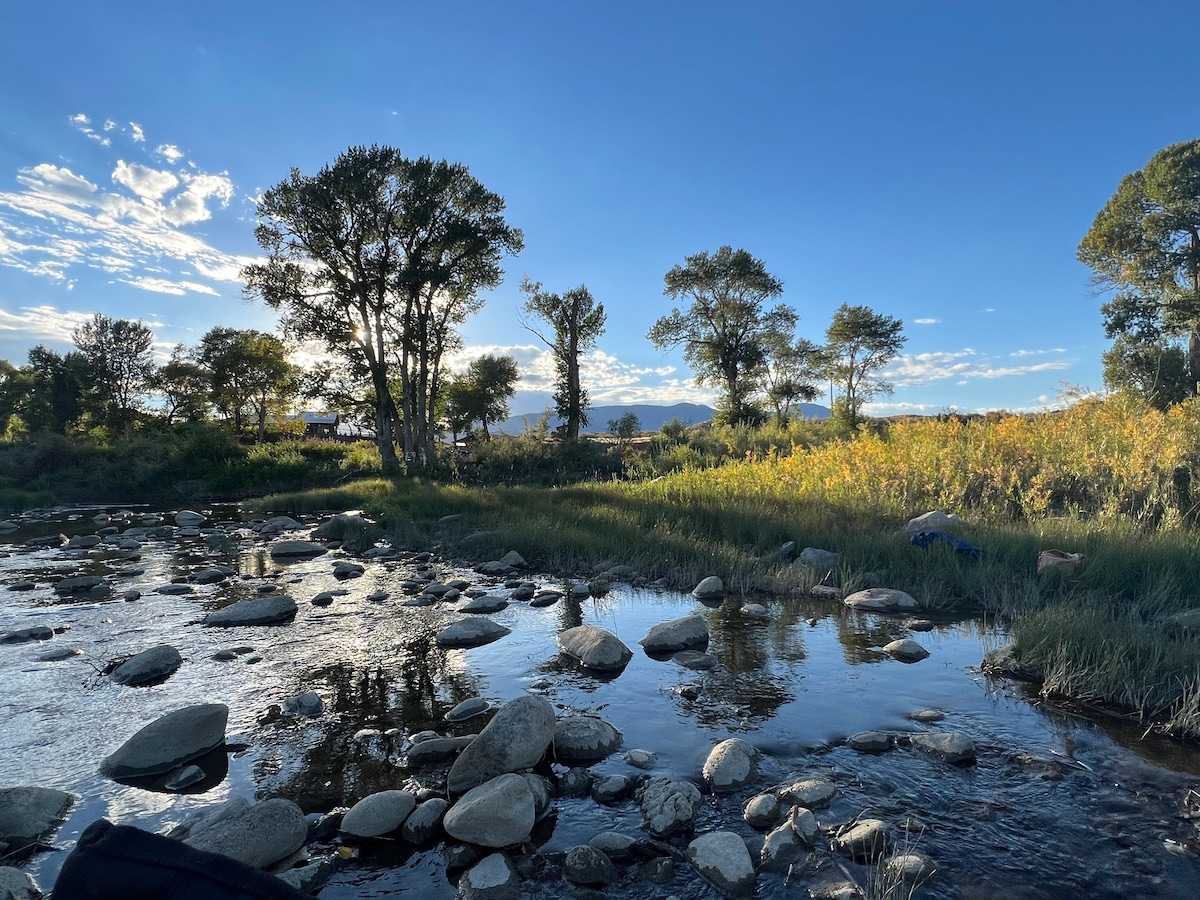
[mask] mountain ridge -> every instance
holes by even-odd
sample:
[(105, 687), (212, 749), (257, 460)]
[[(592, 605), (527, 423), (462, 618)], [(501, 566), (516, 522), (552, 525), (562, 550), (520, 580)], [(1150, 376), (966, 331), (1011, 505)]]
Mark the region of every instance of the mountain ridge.
[[(708, 405), (684, 402), (670, 405), (644, 404), (631, 404), (596, 406), (588, 410), (589, 426), (583, 429), (584, 433), (607, 433), (609, 422), (629, 413), (637, 415), (642, 431), (656, 431), (675, 418), (685, 425), (693, 425), (711, 420), (716, 411)], [(497, 425), (493, 426), (496, 431), (510, 435), (523, 433), (527, 428), (534, 429), (545, 412), (531, 412), (512, 416)], [(806, 418), (826, 418), (830, 411), (819, 404), (800, 404), (800, 414)], [(562, 420), (549, 411), (549, 426), (552, 430), (562, 424)]]

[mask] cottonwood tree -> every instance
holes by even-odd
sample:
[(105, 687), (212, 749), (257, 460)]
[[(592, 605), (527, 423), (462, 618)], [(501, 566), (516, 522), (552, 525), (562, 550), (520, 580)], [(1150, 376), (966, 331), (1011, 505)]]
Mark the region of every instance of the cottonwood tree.
[(1194, 383), (1190, 377), (1186, 350), (1177, 340), (1141, 341), (1132, 333), (1116, 334), (1112, 346), (1102, 354), (1104, 384), (1112, 391), (1130, 393), (1143, 399), (1159, 410), (1164, 410), (1187, 399), (1193, 389)]
[(752, 401), (767, 355), (768, 335), (793, 332), (799, 318), (793, 309), (781, 303), (767, 310), (763, 304), (782, 294), (782, 283), (766, 271), (764, 263), (745, 251), (723, 246), (714, 254), (703, 252), (686, 258), (684, 265), (672, 268), (665, 276), (664, 295), (688, 304), (657, 320), (648, 333), (649, 340), (660, 350), (682, 346), (685, 359), (695, 372), (696, 384), (716, 387), (723, 392), (718, 403), (720, 417), (731, 423), (760, 420), (761, 412)]
[[(404, 451), (417, 459), (430, 457), (434, 450), (442, 355), (455, 346), (456, 328), (478, 305), (476, 294), (501, 282), (501, 256), (522, 250), (522, 235), (503, 221), (504, 200), (475, 181), (465, 166), (427, 158), (407, 159), (395, 147), (352, 147), (312, 177), (293, 170), (289, 179), (265, 192), (259, 203), (256, 237), (269, 258), (243, 270), (248, 292), (283, 312), (281, 323), (290, 336), (321, 340), (329, 352), (363, 369), (375, 394), (376, 430), (383, 474), (398, 474), (401, 468), (395, 451), (393, 423), (402, 422)], [(401, 397), (398, 405), (391, 391), (393, 367), (399, 367)]]
[(128, 430), (151, 388), (155, 369), (152, 330), (140, 321), (112, 318), (96, 312), (92, 319), (73, 329), (73, 342), (88, 363), (84, 397), (86, 408), (93, 418), (117, 430)]
[(30, 432), (46, 432), (62, 434), (78, 423), (83, 413), (83, 396), (86, 382), (90, 375), (90, 366), (86, 357), (77, 351), (62, 355), (41, 345), (37, 345), (28, 352), (28, 364), (20, 369), (25, 385), (24, 395), (19, 402), (18, 413)]
[(246, 416), (251, 416), (256, 426), (258, 443), (264, 442), (268, 417), (282, 409), (298, 389), (299, 372), (297, 367), (289, 361), (287, 345), (279, 337), (252, 329), (242, 330), (219, 326), (209, 330), (201, 340), (198, 352), (198, 361), (209, 381), (211, 403), (233, 423), (235, 433), (240, 433)]
[(487, 354), (472, 360), (465, 373), (451, 381), (447, 388), (446, 403), (447, 420), (455, 438), (474, 423), (479, 421), (485, 441), (490, 439), (489, 424), (502, 421), (509, 416), (508, 400), (514, 395), (519, 374), (516, 361), (513, 357)]
[(173, 348), (170, 359), (159, 368), (153, 378), (153, 387), (163, 399), (167, 422), (171, 424), (180, 421), (196, 422), (206, 419), (210, 405), (211, 385), (210, 373), (193, 358), (193, 354), (181, 343)]
[(826, 350), (829, 375), (841, 387), (841, 395), (835, 403), (835, 414), (853, 427), (858, 424), (862, 405), (877, 396), (891, 394), (894, 387), (877, 373), (898, 354), (907, 339), (902, 335), (903, 322), (899, 319), (876, 313), (867, 306), (843, 304), (835, 312), (826, 333)]
[(547, 337), (543, 330), (523, 319), (521, 324), (549, 347), (555, 364), (556, 376), (554, 398), (556, 414), (563, 420), (563, 436), (568, 440), (578, 440), (580, 429), (588, 424), (589, 397), (581, 382), (580, 363), (582, 354), (593, 348), (606, 327), (606, 315), (603, 305), (596, 302), (584, 284), (560, 294), (544, 291), (541, 284), (525, 277), (520, 288), (527, 297), (523, 310), (526, 315), (534, 317), (550, 326), (552, 337)]
[(1078, 259), (1093, 269), (1093, 283), (1102, 291), (1116, 292), (1101, 308), (1108, 338), (1130, 335), (1138, 346), (1156, 346), (1173, 337), (1186, 338), (1189, 394), (1195, 394), (1200, 377), (1200, 139), (1170, 145), (1154, 155), (1142, 169), (1122, 177), (1116, 192), (1100, 211), (1078, 248)]
[(608, 421), (607, 425), (609, 432), (617, 438), (618, 445), (623, 448), (637, 435), (641, 432), (641, 422), (636, 413), (627, 412), (619, 417)]
[(767, 335), (765, 341), (766, 354), (761, 377), (764, 395), (774, 411), (776, 422), (783, 423), (790, 418), (793, 404), (814, 401), (821, 392), (815, 383), (823, 377), (828, 368), (825, 350), (808, 339), (795, 337), (786, 333), (778, 332)]

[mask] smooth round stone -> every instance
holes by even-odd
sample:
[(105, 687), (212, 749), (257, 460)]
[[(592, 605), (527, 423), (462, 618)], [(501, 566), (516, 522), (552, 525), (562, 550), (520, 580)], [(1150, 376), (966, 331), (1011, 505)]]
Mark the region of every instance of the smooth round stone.
[(724, 584), (719, 577), (714, 575), (705, 578), (693, 589), (692, 593), (695, 598), (699, 600), (712, 600), (723, 599), (725, 592)]
[(340, 829), (343, 833), (359, 837), (376, 837), (388, 834), (400, 828), (416, 807), (416, 798), (411, 792), (402, 790), (386, 790), (369, 795), (358, 802), (343, 817)]
[(930, 655), (928, 651), (915, 641), (908, 639), (901, 639), (890, 642), (884, 646), (883, 650), (895, 659), (902, 662), (913, 663), (923, 660)]
[(779, 792), (782, 800), (810, 809), (820, 808), (828, 805), (838, 790), (832, 781), (824, 778), (800, 779), (785, 786)]
[(915, 721), (929, 723), (941, 721), (945, 719), (945, 714), (940, 711), (931, 709), (914, 711), (909, 717)]
[(455, 723), (464, 721), (487, 712), (491, 707), (488, 701), (481, 697), (472, 697), (461, 702), (448, 712), (445, 717), (447, 722)]
[(325, 591), (327, 592), (322, 592), (313, 597), (312, 602), (311, 600), (312, 605), (320, 607), (328, 607), (334, 602), (334, 596), (331, 592)]
[(490, 643), (511, 633), (511, 629), (484, 617), (473, 617), (452, 623), (439, 631), (436, 636), (436, 641), (439, 646), (445, 648), (468, 648)]
[(910, 741), (912, 746), (952, 764), (965, 764), (974, 761), (976, 757), (976, 746), (969, 736), (958, 732), (929, 733), (911, 734)]
[(627, 764), (639, 769), (646, 770), (652, 770), (657, 763), (658, 757), (654, 752), (641, 749), (631, 749), (625, 753), (623, 759)]
[(750, 825), (757, 828), (768, 828), (772, 826), (778, 821), (780, 814), (780, 803), (774, 795), (769, 793), (763, 793), (752, 797), (746, 804), (743, 811), (743, 818)]
[(871, 588), (856, 592), (844, 598), (843, 604), (857, 610), (872, 612), (895, 612), (915, 609), (918, 605), (916, 600), (910, 595), (902, 591), (885, 588)]
[(590, 845), (580, 845), (569, 850), (563, 862), (563, 873), (568, 881), (577, 885), (607, 885), (617, 880), (618, 872), (611, 859), (602, 851)]
[(891, 735), (883, 732), (875, 731), (869, 731), (857, 734), (849, 738), (847, 742), (852, 749), (864, 753), (881, 753), (891, 749), (893, 743)]

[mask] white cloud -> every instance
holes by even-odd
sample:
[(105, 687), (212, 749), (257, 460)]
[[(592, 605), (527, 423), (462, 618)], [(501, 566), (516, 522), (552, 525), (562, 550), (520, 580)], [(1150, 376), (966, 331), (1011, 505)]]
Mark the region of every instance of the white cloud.
[(1008, 356), (1017, 357), (1024, 357), (1045, 355), (1052, 354), (1061, 354), (1067, 351), (1063, 348), (1050, 348), (1052, 349), (1034, 350), (1019, 350), (1011, 352)]
[(156, 147), (155, 152), (166, 159), (170, 163), (174, 164), (184, 156), (183, 152), (175, 145), (167, 144), (161, 144)]
[[(956, 383), (960, 385), (975, 379), (992, 379), (1016, 376), (1045, 371), (1064, 370), (1070, 368), (1071, 362), (1066, 359), (1018, 366), (1006, 365), (996, 365), (991, 358), (979, 355), (972, 347), (952, 352), (936, 352), (898, 356), (885, 369), (883, 375), (897, 387), (908, 387), (928, 384), (949, 379), (956, 379)], [(1025, 356), (1064, 352), (1060, 350), (1042, 351), (1018, 351), (1008, 356)]]
[(83, 113), (79, 113), (69, 117), (69, 121), (77, 126), (90, 126), (91, 122), (90, 118)]
[(128, 164), (123, 160), (118, 160), (116, 167), (112, 174), (112, 181), (128, 188), (140, 197), (151, 200), (160, 200), (164, 194), (179, 185), (179, 179), (171, 172), (152, 169), (136, 163)]
[[(106, 147), (111, 146), (111, 139), (96, 132), (91, 126), (91, 119), (82, 113), (69, 116), (68, 121), (76, 127), (82, 134)], [(106, 120), (104, 127), (106, 131), (111, 129), (109, 127), (110, 120)]]
[(921, 325), (928, 325), (939, 324), (942, 320), (935, 318), (919, 318), (912, 320), (914, 324)]
[(130, 131), (131, 137), (134, 142), (144, 142), (145, 138), (144, 131), (141, 125), (133, 122), (129, 122)]
[[(40, 277), (70, 283), (72, 267), (81, 266), (118, 275), (121, 282), (143, 290), (176, 295), (196, 293), (218, 296), (218, 290), (207, 282), (238, 282), (240, 270), (253, 259), (222, 252), (182, 227), (211, 218), (214, 210), (228, 207), (235, 189), (227, 173), (209, 174), (194, 167), (180, 174), (118, 159), (111, 174), (111, 188), (106, 189), (66, 167), (45, 162), (18, 171), (18, 190), (0, 192), (0, 264)], [(90, 128), (90, 120), (80, 113), (69, 120), (78, 129)]]
[(144, 290), (178, 296), (182, 296), (188, 293), (199, 293), (214, 296), (219, 296), (218, 292), (209, 286), (189, 281), (172, 281), (165, 279), (141, 276), (133, 278), (118, 280), (122, 283), (127, 284)]
[(106, 119), (103, 125), (103, 130), (107, 132), (111, 131), (117, 128), (117, 123), (110, 119)]
[(0, 307), (0, 334), (7, 332), (18, 333), (32, 344), (48, 342), (70, 343), (76, 327), (92, 319), (93, 312), (60, 311), (52, 306), (19, 307), (17, 314), (7, 312), (4, 308)]

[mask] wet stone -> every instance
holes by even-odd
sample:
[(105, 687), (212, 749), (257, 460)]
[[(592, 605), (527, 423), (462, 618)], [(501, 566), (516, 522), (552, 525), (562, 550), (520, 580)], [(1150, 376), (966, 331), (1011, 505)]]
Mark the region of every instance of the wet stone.
[(772, 793), (763, 793), (753, 797), (746, 803), (743, 813), (743, 818), (747, 823), (756, 828), (768, 828), (778, 822), (780, 815), (780, 805), (778, 800)]
[(847, 742), (852, 749), (864, 753), (881, 753), (891, 749), (893, 743), (891, 735), (883, 732), (875, 731), (869, 731), (857, 734), (849, 738)]
[(599, 803), (603, 805), (610, 805), (629, 796), (633, 788), (633, 779), (623, 775), (610, 775), (595, 779), (591, 786), (591, 795)]
[(779, 790), (780, 799), (809, 809), (827, 807), (837, 791), (836, 786), (826, 778), (806, 778), (797, 780), (786, 785)]

